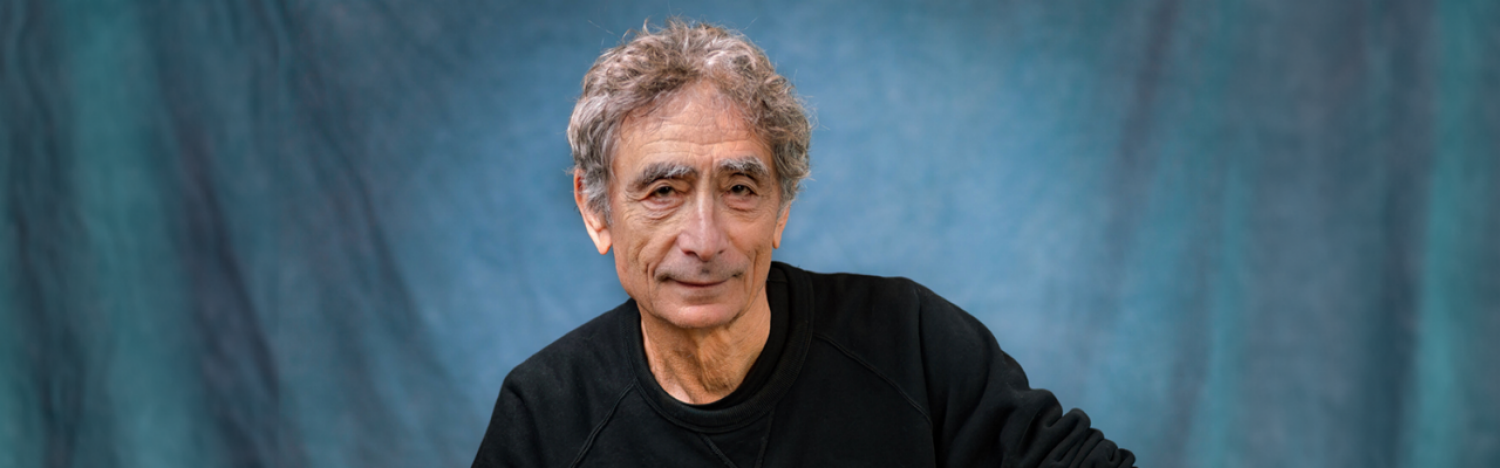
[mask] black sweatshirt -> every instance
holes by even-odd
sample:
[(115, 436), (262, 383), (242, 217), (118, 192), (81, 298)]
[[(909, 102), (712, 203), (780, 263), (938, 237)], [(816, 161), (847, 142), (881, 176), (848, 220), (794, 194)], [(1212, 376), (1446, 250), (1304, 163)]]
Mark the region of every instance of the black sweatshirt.
[(473, 467), (727, 466), (731, 467), (860, 466), (965, 467), (988, 466), (1133, 466), (1134, 456), (1103, 437), (1077, 409), (1064, 413), (1051, 392), (1030, 388), (1021, 367), (1000, 349), (989, 330), (972, 316), (912, 280), (846, 274), (816, 274), (775, 262), (766, 285), (773, 316), (769, 340), (741, 386), (724, 399), (704, 406), (678, 402), (657, 384), (645, 359), (637, 305), (631, 300), (574, 330), (519, 365), (506, 378)]

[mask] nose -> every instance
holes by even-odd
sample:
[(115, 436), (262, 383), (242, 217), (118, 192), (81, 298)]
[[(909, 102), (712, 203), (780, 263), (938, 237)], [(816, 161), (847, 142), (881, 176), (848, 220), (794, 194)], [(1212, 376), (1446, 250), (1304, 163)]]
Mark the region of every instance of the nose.
[(696, 201), (687, 210), (685, 224), (678, 237), (678, 247), (686, 254), (696, 257), (702, 261), (709, 261), (725, 250), (728, 244), (728, 239), (717, 216), (718, 212), (717, 205), (711, 196), (707, 196), (706, 191), (700, 191)]

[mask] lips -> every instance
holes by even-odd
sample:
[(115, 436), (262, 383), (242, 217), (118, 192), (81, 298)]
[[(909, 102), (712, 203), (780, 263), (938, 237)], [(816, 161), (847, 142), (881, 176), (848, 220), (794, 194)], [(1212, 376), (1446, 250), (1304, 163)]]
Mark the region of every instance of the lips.
[(689, 266), (681, 265), (664, 265), (655, 272), (655, 276), (658, 281), (676, 283), (687, 288), (707, 288), (720, 285), (739, 277), (744, 273), (742, 269), (720, 263), (714, 262)]
[(708, 281), (701, 281), (683, 280), (672, 278), (670, 280), (684, 286), (695, 288), (705, 288), (722, 284), (728, 280)]

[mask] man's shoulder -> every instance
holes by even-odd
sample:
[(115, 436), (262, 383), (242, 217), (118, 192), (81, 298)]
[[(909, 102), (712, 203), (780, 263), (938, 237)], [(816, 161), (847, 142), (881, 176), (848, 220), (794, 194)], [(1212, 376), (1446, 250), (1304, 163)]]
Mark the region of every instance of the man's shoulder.
[(511, 370), (504, 381), (474, 466), (510, 466), (522, 459), (530, 460), (528, 466), (559, 465), (574, 457), (592, 429), (608, 420), (616, 404), (631, 391), (630, 366), (620, 363), (627, 354), (620, 343), (625, 332), (620, 322), (634, 312), (633, 305), (628, 302), (614, 310), (604, 313), (562, 336)]
[(905, 298), (923, 286), (908, 278), (841, 272), (825, 273), (806, 270), (786, 265), (790, 278), (805, 278), (805, 283), (811, 286), (816, 300), (823, 305), (857, 305), (875, 301)]
[(629, 301), (596, 317), (572, 330), (543, 348), (514, 368), (506, 378), (505, 386), (517, 390), (523, 389), (555, 396), (593, 389), (610, 392), (631, 382), (630, 366), (627, 358), (623, 320), (627, 320), (633, 306)]
[(883, 324), (901, 329), (909, 321), (913, 326), (922, 314), (968, 315), (963, 311), (925, 286), (909, 278), (897, 276), (881, 276), (853, 273), (819, 273), (793, 268), (807, 279), (805, 284), (810, 286), (814, 308), (818, 312), (819, 330), (828, 333), (844, 329), (846, 325), (861, 328)]
[(949, 356), (962, 356), (987, 350), (995, 345), (993, 333), (977, 318), (920, 283), (904, 277), (887, 277), (848, 273), (825, 274), (802, 271), (811, 287), (818, 334), (825, 339), (863, 355), (882, 356), (901, 361), (903, 353), (914, 351), (928, 353), (936, 351)]

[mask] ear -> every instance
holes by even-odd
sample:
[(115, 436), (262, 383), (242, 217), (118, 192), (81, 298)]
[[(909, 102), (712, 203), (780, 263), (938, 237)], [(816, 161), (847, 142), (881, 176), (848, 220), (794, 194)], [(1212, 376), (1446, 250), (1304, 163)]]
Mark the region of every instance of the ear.
[(773, 249), (778, 249), (781, 242), (782, 234), (786, 225), (791, 207), (789, 202), (785, 207), (781, 209), (776, 225), (773, 238)]
[(582, 216), (587, 232), (601, 255), (606, 254), (609, 250), (612, 244), (609, 227), (600, 213), (595, 213), (589, 205), (584, 189), (583, 172), (575, 169), (574, 176), (574, 187), (575, 202)]

